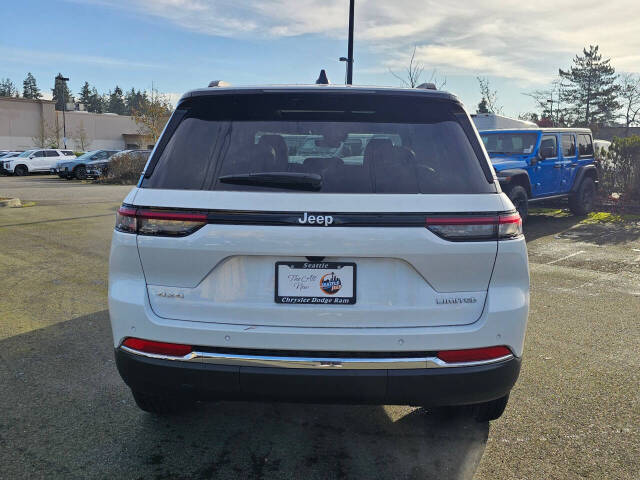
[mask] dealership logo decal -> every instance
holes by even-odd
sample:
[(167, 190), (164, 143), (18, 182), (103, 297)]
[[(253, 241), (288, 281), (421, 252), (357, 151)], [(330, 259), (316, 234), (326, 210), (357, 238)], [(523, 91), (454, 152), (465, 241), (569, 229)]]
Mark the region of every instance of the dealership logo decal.
[(323, 275), (320, 280), (320, 287), (323, 292), (329, 295), (332, 295), (336, 293), (341, 289), (342, 285), (340, 278), (336, 276), (334, 272), (330, 272), (330, 273)]
[(311, 225), (319, 225), (327, 227), (334, 223), (334, 219), (331, 215), (309, 215), (306, 211), (303, 216), (297, 219), (300, 224)]

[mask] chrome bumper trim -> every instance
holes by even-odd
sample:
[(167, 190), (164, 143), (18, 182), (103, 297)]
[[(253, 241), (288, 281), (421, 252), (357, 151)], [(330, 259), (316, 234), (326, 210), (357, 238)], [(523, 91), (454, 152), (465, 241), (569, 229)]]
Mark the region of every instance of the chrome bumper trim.
[(243, 355), (222, 353), (202, 352), (195, 351), (183, 357), (169, 356), (138, 351), (121, 345), (121, 350), (133, 354), (150, 358), (175, 361), (197, 363), (205, 363), (219, 365), (285, 368), (366, 370), (444, 368), (450, 368), (487, 365), (497, 363), (514, 358), (512, 354), (490, 360), (454, 363), (447, 363), (437, 357), (405, 358), (325, 358)]

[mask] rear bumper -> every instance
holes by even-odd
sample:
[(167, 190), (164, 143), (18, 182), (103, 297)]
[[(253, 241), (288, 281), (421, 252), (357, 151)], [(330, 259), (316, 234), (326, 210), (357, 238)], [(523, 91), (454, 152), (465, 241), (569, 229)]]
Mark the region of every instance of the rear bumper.
[(128, 386), (134, 390), (149, 393), (177, 395), (194, 399), (272, 400), (319, 403), (401, 404), (433, 406), (460, 405), (484, 402), (502, 397), (510, 391), (518, 378), (521, 360), (515, 357), (489, 364), (446, 368), (347, 369), (285, 368), (246, 366), (191, 362), (149, 357), (117, 349), (115, 353), (118, 370)]

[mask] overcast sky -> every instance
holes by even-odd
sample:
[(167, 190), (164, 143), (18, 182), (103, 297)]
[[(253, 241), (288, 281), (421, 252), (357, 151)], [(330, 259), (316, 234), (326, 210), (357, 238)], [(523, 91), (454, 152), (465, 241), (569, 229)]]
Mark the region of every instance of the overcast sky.
[[(70, 77), (70, 88), (77, 93), (85, 79), (102, 91), (115, 87), (149, 89), (153, 81), (160, 90), (178, 95), (187, 90), (206, 85), (211, 79), (223, 79), (233, 84), (312, 83), (324, 67), (333, 83), (344, 83), (344, 64), (337, 59), (346, 55), (348, 0), (85, 0), (79, 1), (25, 0), (3, 11), (0, 32), (0, 78), (9, 77), (20, 86), (28, 70), (34, 73), (41, 89), (52, 88), (53, 78), (59, 71)], [(372, 85), (399, 85), (389, 69), (401, 74), (415, 45), (418, 60), (425, 65), (425, 80), (435, 71), (439, 80), (446, 78), (446, 89), (458, 95), (469, 109), (474, 111), (480, 99), (476, 77), (488, 76), (507, 115), (514, 115), (534, 109), (531, 100), (521, 93), (545, 87), (554, 78), (559, 67), (568, 68), (574, 55), (590, 44), (597, 44), (618, 72), (640, 72), (640, 9), (637, 0), (589, 1), (473, 1), (457, 2), (414, 0), (356, 0), (356, 23), (354, 83)]]

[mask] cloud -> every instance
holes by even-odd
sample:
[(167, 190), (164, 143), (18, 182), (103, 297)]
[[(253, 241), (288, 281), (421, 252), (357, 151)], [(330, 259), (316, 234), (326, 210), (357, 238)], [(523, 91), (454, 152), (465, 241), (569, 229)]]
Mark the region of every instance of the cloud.
[[(357, 0), (356, 5), (356, 40), (360, 53), (368, 51), (381, 60), (378, 65), (363, 65), (370, 69), (398, 65), (397, 57), (407, 56), (415, 45), (421, 61), (429, 68), (437, 68), (445, 73), (492, 75), (528, 83), (544, 83), (557, 73), (558, 66), (567, 66), (572, 56), (590, 44), (599, 44), (604, 55), (612, 57), (614, 66), (620, 58), (620, 69), (640, 72), (640, 35), (637, 25), (637, 0), (616, 0), (608, 3), (597, 0), (578, 0), (523, 2), (508, 0), (486, 0), (475, 2), (444, 2), (440, 0)], [(347, 29), (348, 1), (341, 0), (89, 0), (102, 5), (125, 10), (141, 16), (160, 18), (181, 28), (209, 35), (229, 37), (272, 38), (314, 34), (344, 39)]]
[(0, 46), (0, 56), (4, 61), (11, 62), (28, 64), (41, 63), (68, 63), (87, 64), (106, 67), (153, 68), (158, 68), (158, 66), (153, 64), (132, 61), (125, 59), (120, 59), (108, 57), (66, 53), (62, 53), (51, 51), (30, 50)]

